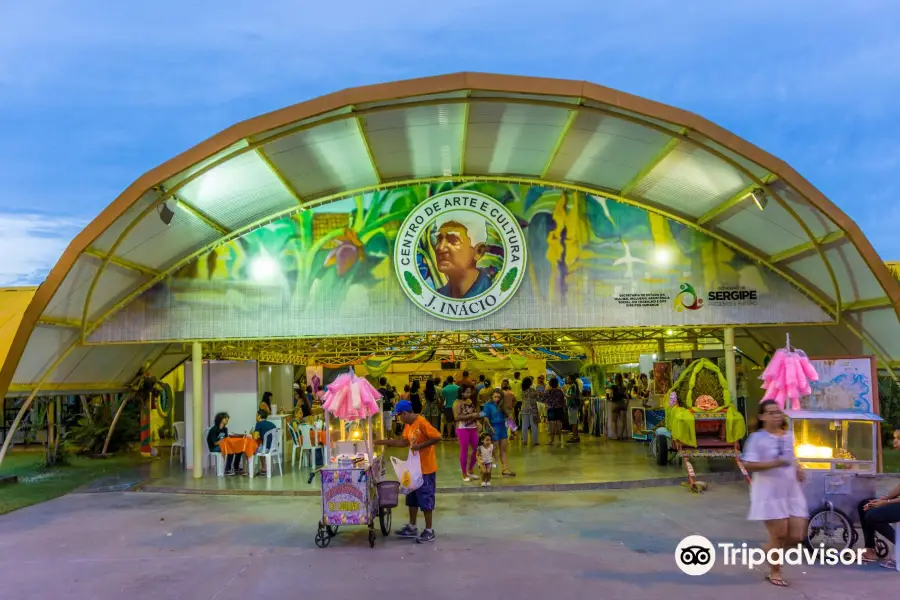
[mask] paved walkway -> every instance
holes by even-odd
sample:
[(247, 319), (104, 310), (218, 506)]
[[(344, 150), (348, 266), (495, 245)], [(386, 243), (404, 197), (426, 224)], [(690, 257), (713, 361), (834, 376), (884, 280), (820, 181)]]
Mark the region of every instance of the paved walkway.
[(660, 599), (683, 598), (721, 600), (888, 598), (895, 594), (900, 574), (875, 567), (788, 567), (789, 590), (778, 589), (764, 582), (761, 573), (717, 565), (710, 574), (692, 579), (676, 569), (672, 550), (685, 535), (699, 533), (715, 541), (762, 542), (762, 528), (744, 520), (748, 492), (743, 484), (716, 485), (701, 497), (676, 488), (567, 493), (513, 493), (438, 495), (437, 542), (426, 547), (392, 537), (369, 549), (363, 529), (346, 529), (324, 550), (314, 547), (313, 538), (320, 510), (318, 498), (239, 497), (129, 493), (75, 494), (0, 517), (0, 597), (18, 600), (81, 599), (244, 600), (251, 598), (362, 598), (374, 596), (439, 600), (445, 598)]

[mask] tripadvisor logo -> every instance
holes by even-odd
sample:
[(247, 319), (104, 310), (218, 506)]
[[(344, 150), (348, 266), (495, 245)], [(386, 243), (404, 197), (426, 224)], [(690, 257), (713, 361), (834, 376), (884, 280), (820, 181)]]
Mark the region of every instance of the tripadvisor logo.
[(416, 206), (403, 222), (397, 234), (394, 251), (394, 267), (402, 287), (409, 298), (422, 309), (439, 318), (460, 321), (477, 319), (495, 312), (515, 294), (525, 274), (527, 251), (522, 231), (516, 219), (503, 204), (486, 195), (474, 191), (460, 190), (435, 195)]

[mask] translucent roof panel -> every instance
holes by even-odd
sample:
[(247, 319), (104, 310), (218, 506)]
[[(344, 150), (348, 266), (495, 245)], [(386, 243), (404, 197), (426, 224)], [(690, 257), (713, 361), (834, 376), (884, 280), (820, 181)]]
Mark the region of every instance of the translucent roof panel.
[(876, 333), (875, 341), (881, 349), (882, 353), (886, 353), (888, 357), (900, 357), (900, 322), (892, 307), (878, 310), (864, 311), (846, 317), (850, 320), (860, 324), (861, 328), (867, 331)]
[(655, 204), (665, 206), (683, 214), (699, 217), (727, 200), (749, 185), (749, 181), (743, 175), (725, 162), (708, 152), (688, 143), (680, 143), (647, 174), (638, 184), (631, 195), (638, 198), (644, 198)]
[(788, 205), (803, 221), (816, 238), (820, 238), (839, 230), (838, 226), (822, 212), (811, 205), (797, 193), (794, 189), (780, 181), (775, 181), (768, 185), (770, 190), (784, 200)]
[(272, 162), (304, 200), (340, 190), (354, 189), (378, 184), (378, 177), (372, 165), (355, 118), (348, 118), (337, 122), (320, 125), (278, 140), (266, 145), (264, 149)]
[(885, 297), (885, 291), (867, 266), (864, 260), (854, 246), (849, 243), (843, 243), (825, 248), (824, 254), (831, 264), (840, 285), (843, 304)]
[(158, 191), (151, 190), (145, 193), (130, 207), (120, 216), (118, 217), (112, 225), (103, 231), (91, 245), (91, 247), (106, 253), (130, 224), (134, 220), (155, 200), (161, 195)]
[(143, 344), (137, 345), (103, 346), (83, 346), (75, 348), (62, 362), (47, 379), (48, 384), (123, 384), (131, 381), (140, 370), (146, 360), (162, 350), (162, 346), (157, 344)]
[(470, 108), (466, 145), (465, 172), (471, 173), (503, 175), (507, 174), (540, 176), (562, 132), (571, 111), (566, 109), (516, 104), (473, 102)]
[(163, 222), (156, 209), (149, 212), (128, 234), (117, 248), (115, 254), (120, 257), (159, 270), (197, 249), (220, 238), (222, 234), (180, 204), (168, 203), (169, 208), (175, 213), (169, 225)]
[(42, 375), (77, 338), (80, 333), (76, 330), (68, 328), (38, 325), (34, 329), (22, 355), (12, 379), (13, 383), (29, 383), (39, 380)]
[(89, 286), (100, 266), (100, 260), (88, 255), (81, 255), (70, 270), (45, 309), (43, 315), (59, 319), (78, 319), (82, 317), (84, 303)]
[(810, 241), (800, 224), (782, 207), (775, 201), (769, 200), (762, 211), (752, 199), (748, 198), (728, 214), (728, 218), (715, 223), (715, 228), (730, 234), (736, 238), (745, 240), (769, 255), (774, 255)]
[(182, 182), (200, 171), (205, 169), (210, 165), (217, 163), (226, 159), (239, 150), (248, 146), (247, 140), (241, 140), (217, 152), (205, 159), (195, 164), (163, 182), (164, 188), (168, 191), (176, 190)]
[(362, 118), (370, 147), (375, 157), (379, 171), (384, 179), (421, 178), (452, 175), (460, 172), (461, 144), (464, 134), (465, 106), (461, 104), (443, 104), (421, 107), (411, 107), (400, 110), (378, 113)]
[(572, 181), (611, 190), (621, 190), (667, 143), (670, 137), (653, 129), (616, 118), (586, 111), (582, 111), (569, 131), (546, 177), (551, 180)]
[(470, 92), (466, 90), (460, 90), (451, 92), (407, 97), (375, 102), (361, 103), (354, 105), (354, 110), (358, 112), (373, 108), (390, 107), (410, 107), (417, 104), (426, 103), (432, 103), (443, 100), (461, 100), (468, 96)]
[(297, 206), (298, 202), (257, 152), (251, 151), (243, 154), (205, 173), (187, 185), (179, 192), (178, 197), (188, 201), (196, 208), (215, 217), (216, 221), (232, 231), (267, 215)]

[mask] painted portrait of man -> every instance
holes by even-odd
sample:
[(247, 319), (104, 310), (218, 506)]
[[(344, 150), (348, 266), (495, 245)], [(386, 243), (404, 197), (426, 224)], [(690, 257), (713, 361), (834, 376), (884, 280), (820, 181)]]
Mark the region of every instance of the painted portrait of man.
[(485, 220), (455, 214), (438, 223), (435, 240), (436, 269), (447, 278), (447, 283), (437, 290), (438, 294), (455, 299), (473, 298), (487, 291), (493, 283), (485, 270), (478, 268), (477, 263), (487, 252), (487, 229)]

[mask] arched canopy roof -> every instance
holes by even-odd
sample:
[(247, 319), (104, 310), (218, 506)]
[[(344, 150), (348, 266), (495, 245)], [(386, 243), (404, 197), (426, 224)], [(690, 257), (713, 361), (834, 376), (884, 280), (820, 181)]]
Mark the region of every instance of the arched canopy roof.
[[(726, 243), (787, 279), (822, 307), (831, 318), (864, 342), (859, 348), (878, 355), (885, 367), (900, 357), (900, 287), (854, 222), (784, 162), (695, 114), (586, 82), (471, 73), (462, 73), (348, 89), (257, 117), (225, 130), (140, 177), (75, 238), (31, 300), (0, 374), (0, 388), (63, 387), (89, 382), (124, 383), (148, 360), (160, 372), (184, 359), (184, 351), (161, 343), (112, 347), (92, 344), (91, 333), (142, 291), (206, 250), (285, 214), (361, 192), (423, 180), (480, 179), (545, 183), (599, 194), (641, 207), (685, 224)], [(176, 217), (166, 226), (157, 213), (169, 199)]]

